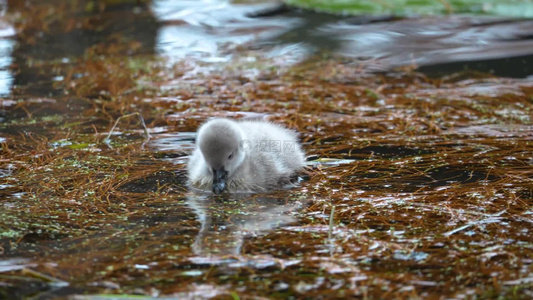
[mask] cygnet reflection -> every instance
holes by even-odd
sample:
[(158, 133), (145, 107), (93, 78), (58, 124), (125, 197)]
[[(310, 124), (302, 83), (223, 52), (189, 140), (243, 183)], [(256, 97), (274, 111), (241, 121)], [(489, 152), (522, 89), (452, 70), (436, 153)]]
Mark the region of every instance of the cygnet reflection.
[(242, 195), (236, 196), (232, 194), (232, 198), (223, 200), (218, 197), (213, 197), (194, 195), (189, 196), (187, 203), (197, 216), (201, 226), (192, 248), (194, 254), (201, 257), (216, 256), (241, 256), (243, 242), (246, 237), (256, 237), (268, 233), (281, 226), (295, 222), (296, 218), (291, 213), (296, 212), (301, 209), (304, 203), (299, 200), (291, 200), (287, 203), (283, 199), (265, 196), (258, 196)]

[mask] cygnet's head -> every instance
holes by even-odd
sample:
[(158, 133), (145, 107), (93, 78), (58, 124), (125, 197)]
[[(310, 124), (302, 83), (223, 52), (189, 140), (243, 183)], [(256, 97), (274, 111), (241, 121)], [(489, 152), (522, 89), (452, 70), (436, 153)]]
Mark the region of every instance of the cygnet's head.
[(222, 193), (226, 188), (226, 182), (227, 178), (231, 178), (244, 159), (244, 152), (240, 147), (244, 139), (244, 134), (237, 124), (233, 121), (222, 119), (216, 119), (208, 122), (200, 128), (198, 133), (197, 142), (207, 165), (210, 171), (213, 175), (213, 191), (216, 195)]

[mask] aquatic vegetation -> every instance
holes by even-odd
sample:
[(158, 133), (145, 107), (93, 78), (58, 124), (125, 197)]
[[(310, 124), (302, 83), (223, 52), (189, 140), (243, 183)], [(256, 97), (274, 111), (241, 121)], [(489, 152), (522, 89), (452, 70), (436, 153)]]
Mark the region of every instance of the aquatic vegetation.
[(358, 15), (361, 14), (391, 14), (404, 16), (421, 15), (458, 14), (456, 13), (471, 14), (483, 14), (525, 18), (533, 16), (532, 3), (527, 0), (519, 0), (503, 2), (496, 0), (455, 0), (451, 1), (443, 0), (420, 0), (416, 1), (400, 0), (369, 1), (359, 0), (346, 1), (342, 0), (323, 1), (318, 0), (283, 0), (288, 4), (294, 5), (300, 7), (338, 13)]

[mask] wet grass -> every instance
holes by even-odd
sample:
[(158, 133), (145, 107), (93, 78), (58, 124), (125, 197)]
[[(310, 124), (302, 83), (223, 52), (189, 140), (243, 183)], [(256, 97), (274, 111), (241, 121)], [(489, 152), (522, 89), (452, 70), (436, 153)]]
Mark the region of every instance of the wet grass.
[[(268, 297), (279, 298), (488, 298), (525, 299), (532, 297), (533, 247), (532, 235), (533, 176), (531, 115), (533, 88), (530, 81), (485, 76), (452, 77), (432, 79), (411, 71), (383, 74), (367, 73), (364, 67), (327, 55), (278, 72), (268, 59), (245, 66), (258, 71), (255, 76), (244, 76), (237, 63), (212, 73), (209, 66), (198, 64), (205, 72), (190, 76), (192, 62), (165, 66), (161, 60), (142, 53), (130, 53), (132, 41), (118, 38), (87, 48), (81, 57), (61, 67), (53, 61), (40, 66), (43, 73), (58, 72), (65, 77), (53, 85), (63, 95), (42, 98), (26, 94), (23, 86), (13, 96), (16, 103), (3, 108), (7, 121), (0, 126), (3, 138), (1, 147), (0, 232), (0, 297), (65, 297), (85, 294), (236, 298)], [(192, 148), (191, 133), (210, 116), (246, 116), (257, 112), (299, 131), (304, 148), (310, 159), (305, 180), (298, 187), (260, 195), (244, 195), (229, 197), (195, 196), (186, 189), (185, 158)], [(153, 138), (144, 148), (144, 129), (136, 118), (121, 119), (109, 145), (103, 142), (118, 117), (135, 112), (142, 114)], [(246, 56), (248, 50), (242, 49), (239, 55)]]

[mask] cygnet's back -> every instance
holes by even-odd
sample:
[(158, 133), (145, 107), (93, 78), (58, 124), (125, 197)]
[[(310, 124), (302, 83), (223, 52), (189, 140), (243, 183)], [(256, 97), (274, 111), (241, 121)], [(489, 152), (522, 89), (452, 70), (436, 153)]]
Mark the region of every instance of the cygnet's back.
[(215, 119), (204, 124), (198, 132), (197, 146), (189, 161), (188, 167), (190, 183), (195, 188), (221, 193), (224, 189), (230, 192), (261, 192), (276, 188), (290, 182), (290, 178), (303, 168), (305, 163), (304, 154), (297, 140), (296, 133), (279, 125), (262, 121), (232, 121), (225, 119)]

